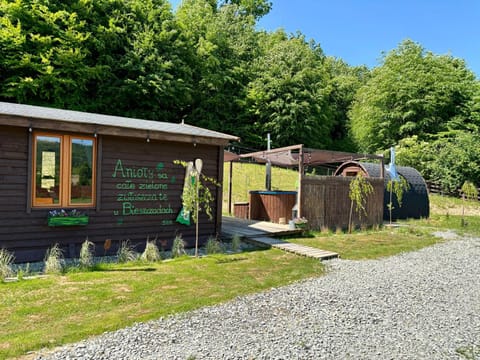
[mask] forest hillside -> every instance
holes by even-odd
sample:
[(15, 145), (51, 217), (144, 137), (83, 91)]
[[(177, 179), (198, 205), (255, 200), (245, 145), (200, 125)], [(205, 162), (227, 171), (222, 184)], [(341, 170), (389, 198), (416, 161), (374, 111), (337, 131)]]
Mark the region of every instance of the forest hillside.
[(272, 4), (266, 0), (184, 0), (174, 12), (168, 0), (0, 0), (0, 101), (38, 105), (171, 122), (185, 121), (190, 124), (241, 136), (243, 148), (259, 149), (266, 148), (265, 136), (270, 132), (273, 148), (300, 143), (313, 148), (387, 154), (389, 147), (396, 146), (398, 164), (414, 166), (427, 178), (440, 184), (445, 190), (459, 188), (466, 180), (480, 185), (480, 135), (480, 82), (461, 58), (432, 53), (413, 40), (405, 39), (393, 50), (383, 54), (379, 65), (372, 69), (362, 66), (351, 67), (341, 59), (325, 54), (319, 43), (306, 39), (302, 33), (288, 34), (281, 30), (267, 32), (256, 29), (259, 19), (270, 11)]

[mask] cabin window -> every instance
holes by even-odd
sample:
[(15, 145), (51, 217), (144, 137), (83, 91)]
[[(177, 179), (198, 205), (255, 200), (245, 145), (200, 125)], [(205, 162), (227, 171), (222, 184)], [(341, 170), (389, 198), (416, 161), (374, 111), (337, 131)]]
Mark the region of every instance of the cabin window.
[(94, 137), (37, 133), (34, 137), (34, 161), (33, 168), (35, 176), (33, 183), (33, 197), (32, 206), (37, 207), (78, 207), (95, 205), (95, 156), (96, 142)]

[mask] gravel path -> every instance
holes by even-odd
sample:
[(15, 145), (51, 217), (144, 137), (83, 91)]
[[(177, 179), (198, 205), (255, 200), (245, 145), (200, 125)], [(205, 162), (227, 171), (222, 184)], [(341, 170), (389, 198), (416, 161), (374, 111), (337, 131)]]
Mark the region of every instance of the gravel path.
[[(436, 359), (480, 359), (480, 238), (462, 238), (417, 251), (379, 260), (363, 261), (333, 260), (326, 262), (330, 269), (328, 275), (249, 296), (241, 297), (222, 305), (204, 308), (189, 313), (140, 324), (58, 349), (54, 352), (39, 356), (38, 359)], [(459, 349), (467, 354), (461, 356)]]

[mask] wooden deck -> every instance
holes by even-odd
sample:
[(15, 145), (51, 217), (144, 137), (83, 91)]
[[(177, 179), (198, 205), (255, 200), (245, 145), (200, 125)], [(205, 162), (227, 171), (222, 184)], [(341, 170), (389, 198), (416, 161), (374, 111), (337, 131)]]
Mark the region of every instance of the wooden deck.
[(302, 230), (298, 229), (290, 230), (288, 225), (284, 225), (265, 221), (249, 220), (232, 217), (222, 216), (222, 233), (228, 236), (232, 236), (237, 234), (243, 237), (266, 236), (280, 236), (300, 234)]
[(293, 235), (302, 233), (300, 229), (289, 229), (288, 225), (284, 225), (263, 221), (248, 220), (231, 217), (222, 217), (222, 236), (231, 237), (238, 234), (243, 240), (251, 242), (261, 246), (277, 248), (286, 251), (294, 253), (298, 255), (324, 260), (338, 257), (337, 253), (297, 244), (275, 238), (278, 236)]

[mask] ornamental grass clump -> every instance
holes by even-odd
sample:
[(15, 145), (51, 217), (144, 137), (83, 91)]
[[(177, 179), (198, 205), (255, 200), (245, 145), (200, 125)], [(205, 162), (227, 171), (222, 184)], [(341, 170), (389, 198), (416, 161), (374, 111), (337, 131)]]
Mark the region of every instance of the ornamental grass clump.
[(8, 251), (5, 249), (0, 249), (0, 279), (3, 283), (7, 277), (13, 276), (14, 271), (13, 273), (12, 265), (15, 258), (14, 258), (13, 254)]
[(171, 251), (172, 253), (172, 258), (180, 257), (181, 256), (186, 255), (185, 248), (185, 243), (183, 239), (181, 234), (177, 234), (173, 242)]
[(320, 230), (322, 234), (328, 235), (333, 233), (332, 229), (327, 226), (323, 225), (322, 225)]
[(207, 254), (214, 254), (221, 253), (223, 250), (222, 244), (216, 238), (212, 237), (210, 237), (207, 241), (206, 245), (205, 250)]
[(234, 234), (234, 235), (231, 242), (231, 251), (235, 252), (239, 252), (241, 249), (241, 239), (239, 235), (238, 234)]
[(25, 279), (29, 276), (31, 276), (30, 263), (27, 263), (24, 268), (20, 267), (18, 268), (16, 273), (18, 281), (24, 280)]
[(153, 262), (161, 260), (161, 257), (160, 252), (156, 244), (156, 239), (150, 242), (148, 238), (147, 240), (145, 249), (140, 258), (142, 261)]
[(57, 243), (47, 250), (44, 260), (44, 273), (49, 274), (59, 274), (63, 272), (64, 266), (64, 260), (63, 253), (58, 244)]
[(118, 263), (125, 263), (130, 261), (134, 261), (137, 259), (137, 255), (138, 255), (135, 251), (133, 247), (130, 243), (129, 239), (126, 240), (121, 242), (120, 246), (117, 253), (117, 259)]
[(79, 260), (80, 268), (85, 269), (90, 269), (92, 268), (94, 264), (94, 260), (95, 244), (92, 242), (88, 240), (88, 237), (82, 244), (80, 252), (80, 256)]

